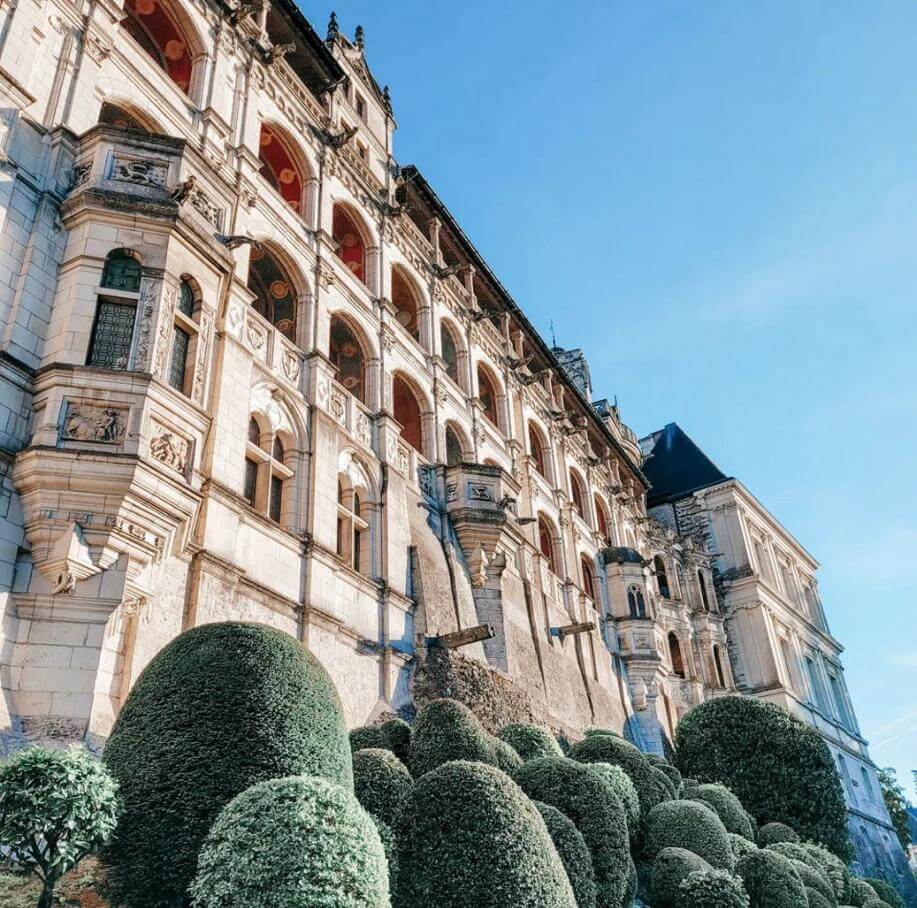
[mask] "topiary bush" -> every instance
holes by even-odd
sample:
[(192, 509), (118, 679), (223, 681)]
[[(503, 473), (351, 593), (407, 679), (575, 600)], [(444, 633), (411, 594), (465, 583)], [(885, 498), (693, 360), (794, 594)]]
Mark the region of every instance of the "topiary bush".
[(590, 852), (583, 836), (570, 819), (558, 809), (545, 803), (536, 801), (535, 805), (541, 814), (553, 843), (564, 866), (574, 894), (578, 908), (596, 908), (596, 880)]
[(752, 842), (743, 836), (730, 832), (728, 835), (729, 843), (736, 861), (752, 851), (757, 850), (757, 846)]
[(495, 767), (466, 761), (446, 762), (419, 778), (404, 802), (396, 826), (398, 869), (395, 903), (400, 908), (465, 908), (472, 905), (482, 908), (575, 908), (576, 904), (570, 882), (539, 811), (512, 780)]
[(372, 815), (389, 825), (393, 824), (401, 803), (414, 783), (405, 765), (388, 749), (371, 748), (357, 751), (353, 755), (354, 792), (360, 804)]
[(608, 784), (589, 767), (568, 758), (540, 758), (525, 762), (515, 775), (515, 779), (530, 798), (552, 805), (567, 815), (581, 832), (591, 853), (597, 887), (596, 901), (599, 908), (619, 908), (628, 883), (629, 867), (629, 841), (625, 811), (620, 800)]
[(880, 879), (867, 877), (863, 879), (873, 888), (879, 899), (894, 908), (906, 908), (905, 902), (895, 888), (885, 881)]
[(844, 897), (851, 907), (857, 908), (866, 905), (869, 900), (879, 900), (878, 892), (865, 880), (851, 876)]
[(801, 861), (790, 859), (807, 890), (816, 890), (833, 908), (837, 907), (837, 900), (830, 881), (819, 871), (808, 864)]
[(849, 873), (845, 865), (834, 855), (821, 846), (811, 843), (778, 842), (766, 847), (790, 859), (802, 862), (823, 876), (830, 885), (834, 899), (843, 898), (847, 890), (849, 881)]
[(753, 908), (804, 908), (808, 903), (805, 887), (789, 859), (768, 849), (759, 849), (748, 854), (737, 863), (736, 872), (741, 878)]
[(785, 824), (777, 822), (772, 822), (760, 827), (757, 834), (757, 843), (759, 847), (763, 847), (780, 842), (786, 842), (799, 843), (801, 840), (795, 831)]
[(583, 763), (591, 763), (602, 762), (620, 766), (630, 777), (635, 785), (644, 817), (658, 804), (673, 798), (672, 785), (665, 775), (654, 767), (638, 749), (622, 738), (605, 734), (595, 734), (587, 737), (571, 747), (569, 757)]
[(500, 769), (510, 775), (523, 764), (523, 760), (519, 754), (507, 743), (498, 737), (491, 736), (490, 740), (494, 755), (496, 764)]
[(586, 765), (595, 772), (599, 774), (601, 778), (609, 784), (618, 796), (625, 810), (629, 833), (632, 837), (636, 835), (639, 826), (641, 815), (641, 808), (636, 789), (631, 779), (621, 767), (606, 763), (591, 763)]
[(260, 782), (233, 799), (219, 814), (201, 848), (197, 874), (190, 889), (196, 908), (222, 908), (235, 904), (247, 908), (386, 908), (389, 904), (387, 863), (382, 842), (372, 819), (351, 793), (328, 779), (301, 776)]
[(679, 908), (680, 903), (679, 884), (692, 873), (712, 870), (708, 862), (690, 850), (678, 847), (666, 847), (659, 851), (652, 862), (649, 874), (649, 893), (653, 908)]
[(823, 894), (818, 890), (806, 886), (805, 889), (808, 901), (808, 908), (835, 908), (837, 902), (832, 902), (825, 898)]
[(365, 726), (352, 730), (349, 734), (351, 748), (353, 752), (363, 749), (386, 749), (392, 751), (404, 764), (408, 763), (411, 737), (411, 727), (400, 718), (394, 718), (382, 724), (370, 726)]
[(682, 797), (693, 800), (700, 800), (708, 804), (717, 814), (728, 831), (742, 836), (750, 841), (754, 841), (752, 825), (748, 815), (740, 801), (726, 786), (716, 783), (699, 784), (684, 790)]
[(430, 701), (418, 713), (412, 732), (408, 767), (415, 779), (447, 762), (458, 760), (481, 762), (496, 766), (496, 755), (490, 737), (470, 709), (458, 701), (444, 698)]
[(677, 905), (681, 908), (748, 908), (750, 901), (741, 881), (724, 871), (710, 869), (705, 871), (694, 871), (679, 884)]
[(668, 777), (674, 788), (674, 792), (676, 795), (682, 790), (683, 780), (681, 774), (677, 768), (667, 760), (655, 754), (645, 754), (647, 760), (657, 769), (662, 772)]
[(321, 775), (352, 789), (351, 756), (339, 698), (331, 679), (315, 658), (295, 638), (267, 626), (241, 622), (203, 625), (176, 637), (152, 660), (140, 676), (119, 715), (105, 749), (104, 760), (120, 786), (124, 809), (116, 836), (103, 855), (112, 902), (132, 908), (155, 908), (180, 904), (196, 869), (198, 850), (218, 813), (231, 799), (257, 782), (290, 775)]
[(800, 836), (821, 842), (842, 859), (849, 860), (851, 852), (847, 834), (846, 813), (841, 786), (829, 749), (817, 731), (782, 708), (755, 698), (728, 696), (707, 701), (689, 710), (676, 729), (676, 764), (682, 773), (704, 782), (721, 782), (729, 788), (759, 823), (782, 822), (795, 829)]
[(646, 861), (652, 861), (666, 847), (684, 848), (700, 856), (713, 868), (731, 871), (734, 866), (734, 858), (726, 830), (719, 818), (712, 809), (699, 802), (687, 800), (668, 801), (653, 808), (645, 818), (643, 833), (642, 852)]
[(522, 723), (506, 725), (498, 732), (498, 737), (515, 749), (523, 761), (540, 757), (561, 757), (563, 753), (557, 741), (546, 728), (532, 724)]

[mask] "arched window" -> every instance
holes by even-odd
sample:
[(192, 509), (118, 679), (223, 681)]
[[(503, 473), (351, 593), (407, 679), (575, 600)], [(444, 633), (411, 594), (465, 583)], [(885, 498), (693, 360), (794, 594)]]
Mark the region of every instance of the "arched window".
[(634, 585), (629, 588), (627, 593), (629, 617), (641, 619), (647, 617), (646, 613), (645, 598), (642, 590), (638, 585)]
[(365, 358), (363, 347), (355, 334), (346, 321), (335, 314), (331, 319), (330, 332), (329, 357), (336, 370), (336, 380), (347, 390), (365, 404), (367, 397)]
[(126, 0), (124, 10), (126, 15), (121, 24), (124, 29), (183, 92), (188, 93), (191, 86), (193, 63), (193, 55), (185, 36), (170, 11), (165, 8), (161, 0)]
[[(140, 262), (127, 250), (119, 249), (109, 254), (104, 265), (101, 282), (101, 291), (97, 299), (96, 311), (87, 354), (87, 366), (122, 371), (130, 369), (136, 316), (142, 274)], [(105, 294), (106, 290), (117, 291), (112, 294)]]
[(452, 329), (444, 322), (440, 322), (440, 341), (441, 355), (446, 365), (447, 374), (456, 384), (460, 384), (458, 353), (458, 347)]
[(485, 416), (494, 426), (499, 427), (496, 384), (484, 366), (479, 365), (477, 370), (478, 386), (478, 397), (483, 407), (483, 412)]
[(606, 543), (610, 542), (610, 524), (607, 510), (604, 504), (598, 496), (594, 496), (594, 503), (599, 534)]
[(361, 281), (366, 283), (365, 245), (361, 233), (354, 219), (342, 205), (335, 205), (333, 212), (332, 236), (337, 246), (336, 254), (350, 271)]
[(579, 515), (586, 521), (587, 515), (585, 505), (585, 497), (582, 482), (576, 472), (571, 469), (570, 474), (571, 497), (573, 505)]
[(99, 123), (121, 129), (127, 129), (147, 133), (154, 131), (134, 113), (118, 105), (107, 102), (102, 103), (98, 120)]
[(254, 309), (290, 340), (296, 342), (296, 296), (294, 286), (285, 268), (271, 252), (264, 247), (253, 246), (251, 250), (247, 287), (255, 294)]
[(458, 435), (452, 427), (447, 426), (445, 431), (446, 451), (446, 462), (448, 466), (454, 466), (460, 464), (464, 458), (462, 445)]
[(687, 586), (683, 567), (680, 562), (676, 561), (675, 565), (676, 575), (676, 595), (683, 599), (687, 600)]
[(396, 310), (395, 319), (415, 340), (420, 341), (420, 330), (418, 314), (418, 304), (413, 286), (400, 268), (392, 268), (392, 302)]
[(287, 501), (287, 480), (293, 476), (293, 472), (286, 462), (287, 454), (284, 444), (279, 436), (263, 430), (257, 418), (252, 415), (248, 427), (243, 482), (243, 496), (253, 508), (277, 523), (284, 523), (284, 513), (292, 503)]
[(717, 677), (718, 686), (721, 688), (725, 688), (726, 684), (721, 658), (720, 646), (714, 643), (713, 650), (714, 663)]
[(365, 489), (355, 488), (347, 476), (339, 476), (338, 484), (337, 554), (354, 570), (368, 576), (371, 569), (371, 538), (369, 530), (367, 493)]
[(393, 379), (393, 402), (394, 418), (402, 427), (401, 437), (416, 450), (423, 453), (423, 441), (421, 409), (415, 392), (408, 382), (400, 375), (396, 374)]
[(539, 430), (530, 422), (528, 427), (528, 431), (530, 452), (536, 469), (545, 479), (549, 479), (548, 472), (548, 463), (546, 447), (542, 436)]
[(673, 673), (679, 677), (684, 678), (686, 677), (679, 640), (674, 632), (669, 632), (668, 637), (668, 644)]
[(656, 555), (653, 560), (653, 566), (657, 581), (659, 592), (662, 597), (667, 599), (671, 598), (671, 594), (667, 574), (664, 560), (660, 555)]
[(271, 186), (278, 192), (290, 208), (298, 213), (303, 213), (305, 178), (301, 167), (297, 162), (290, 140), (283, 135), (281, 131), (268, 124), (262, 124), (259, 143), (259, 159), (261, 163), (260, 172)]
[(593, 569), (590, 559), (585, 556), (581, 556), (581, 569), (583, 581), (583, 589), (586, 594), (593, 602), (597, 608), (598, 604), (596, 585)]
[(182, 278), (179, 285), (179, 290), (173, 315), (172, 338), (172, 346), (169, 366), (168, 383), (179, 392), (190, 395), (194, 369), (188, 370), (188, 363), (193, 361), (197, 346), (198, 327), (197, 318), (199, 311), (197, 304), (197, 295), (193, 286), (187, 278)]
[(709, 611), (710, 609), (706, 584), (704, 576), (702, 572), (698, 569), (697, 573), (699, 589), (700, 589), (701, 597), (703, 605), (705, 611)]
[(554, 535), (548, 522), (543, 516), (539, 516), (538, 521), (539, 543), (539, 548), (541, 553), (545, 558), (551, 571), (555, 574), (558, 574), (555, 554)]

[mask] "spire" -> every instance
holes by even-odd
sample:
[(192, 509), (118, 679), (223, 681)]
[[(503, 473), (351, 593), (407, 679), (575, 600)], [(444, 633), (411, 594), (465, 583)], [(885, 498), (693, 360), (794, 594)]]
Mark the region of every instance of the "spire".
[(365, 34), (362, 25), (357, 25), (355, 32), (354, 42), (357, 48), (361, 51), (363, 51), (365, 47)]
[(336, 12), (332, 11), (329, 19), (326, 37), (326, 43), (330, 44), (333, 43), (339, 34), (339, 29)]
[(384, 86), (382, 95), (385, 108), (388, 113), (392, 113), (392, 104), (389, 85)]

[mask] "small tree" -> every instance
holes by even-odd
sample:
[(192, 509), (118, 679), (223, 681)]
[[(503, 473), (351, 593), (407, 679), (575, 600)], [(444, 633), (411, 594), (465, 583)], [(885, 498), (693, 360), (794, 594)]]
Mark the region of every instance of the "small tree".
[(910, 829), (909, 831), (907, 809), (909, 805), (906, 794), (897, 777), (896, 770), (892, 767), (886, 767), (877, 770), (883, 798), (902, 848), (907, 849), (910, 843)]
[(62, 751), (35, 746), (19, 752), (0, 768), (0, 843), (8, 852), (13, 865), (38, 877), (43, 885), (37, 908), (50, 908), (53, 902), (53, 891), (60, 878), (86, 856), (106, 843), (115, 829), (120, 809), (117, 785), (103, 765), (79, 748)]

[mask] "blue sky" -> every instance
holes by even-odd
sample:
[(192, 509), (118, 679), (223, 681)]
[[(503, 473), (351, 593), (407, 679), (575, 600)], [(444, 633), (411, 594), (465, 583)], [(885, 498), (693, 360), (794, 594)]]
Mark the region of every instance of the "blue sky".
[[(380, 83), (389, 83), (399, 127), (395, 142), (399, 162), (417, 164), (543, 335), (553, 318), (560, 346), (581, 346), (589, 357), (597, 397), (617, 395), (625, 418), (640, 435), (677, 420), (725, 470), (741, 479), (821, 562), (821, 591), (834, 634), (844, 643), (848, 682), (877, 764), (894, 765), (913, 795), (909, 771), (917, 766), (917, 633), (913, 600), (917, 582), (917, 315), (917, 6), (908, 2), (737, 2), (733, 0), (544, 3), (540, 2), (364, 2), (337, 4), (342, 31), (364, 24), (368, 59)], [(329, 7), (300, 0), (307, 16), (323, 35)]]

